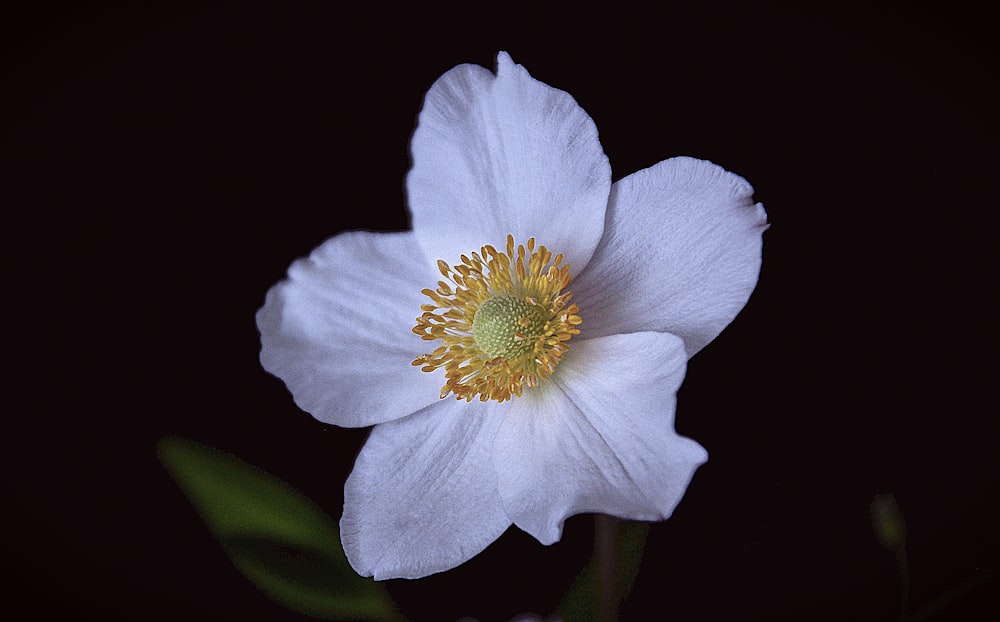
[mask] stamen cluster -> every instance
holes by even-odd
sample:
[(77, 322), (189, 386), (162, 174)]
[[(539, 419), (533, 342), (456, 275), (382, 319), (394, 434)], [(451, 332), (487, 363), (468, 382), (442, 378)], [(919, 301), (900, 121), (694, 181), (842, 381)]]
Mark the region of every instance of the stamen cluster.
[(577, 304), (568, 302), (573, 294), (563, 291), (572, 279), (561, 254), (555, 256), (544, 246), (535, 247), (535, 238), (528, 239), (527, 246), (515, 244), (513, 236), (508, 235), (504, 254), (487, 244), (478, 251), (461, 257), (461, 263), (453, 267), (438, 259), (438, 267), (445, 280), (439, 281), (436, 289), (421, 290), (434, 303), (421, 305), (422, 313), (412, 331), (425, 340), (443, 342), (432, 352), (419, 357), (411, 363), (427, 373), (444, 367), (446, 381), (440, 397), (454, 393), (458, 399), (502, 402), (521, 395), (524, 386), (533, 387), (551, 375), (569, 347), (567, 342), (580, 331), (578, 327), (582, 321)]

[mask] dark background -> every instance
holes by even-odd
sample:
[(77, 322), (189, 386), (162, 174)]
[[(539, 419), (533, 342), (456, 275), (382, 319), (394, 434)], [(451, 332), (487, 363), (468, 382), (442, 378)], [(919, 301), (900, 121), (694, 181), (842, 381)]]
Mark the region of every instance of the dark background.
[[(425, 89), (445, 70), (464, 61), (492, 67), (497, 50), (509, 50), (536, 78), (570, 92), (594, 118), (617, 179), (674, 154), (708, 158), (749, 179), (770, 214), (761, 279), (749, 305), (717, 341), (692, 360), (680, 396), (677, 427), (711, 453), (671, 521), (654, 526), (625, 620), (648, 619), (647, 607), (672, 620), (894, 620), (900, 585), (893, 556), (875, 541), (868, 516), (873, 494), (894, 492), (908, 524), (912, 609), (967, 581), (994, 577), (935, 620), (975, 620), (996, 609), (998, 464), (995, 330), (997, 169), (996, 49), (986, 16), (955, 7), (944, 13), (911, 5), (827, 5), (638, 9), (582, 3), (571, 10), (462, 5), (449, 12), (337, 9), (328, 1), (264, 5), (47, 7), (3, 16), (1, 141), (7, 371), (2, 461), (5, 607), (25, 618), (297, 620), (262, 596), (236, 572), (154, 456), (155, 442), (164, 435), (182, 435), (226, 450), (287, 480), (339, 519), (343, 481), (367, 432), (326, 427), (297, 409), (281, 383), (260, 369), (254, 313), (291, 261), (344, 228), (397, 229), (408, 226), (403, 186), (410, 137)], [(523, 610), (547, 613), (591, 553), (592, 520), (569, 519), (563, 541), (547, 549), (514, 528), (468, 565), (425, 580), (388, 584), (412, 620), (505, 619)]]

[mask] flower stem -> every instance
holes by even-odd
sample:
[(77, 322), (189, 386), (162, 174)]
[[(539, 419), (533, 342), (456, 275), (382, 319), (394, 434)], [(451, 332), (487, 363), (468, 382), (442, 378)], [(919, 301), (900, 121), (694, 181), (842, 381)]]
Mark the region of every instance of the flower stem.
[(598, 579), (598, 607), (597, 618), (598, 622), (618, 622), (618, 609), (621, 599), (621, 590), (619, 548), (621, 529), (620, 519), (602, 514), (595, 514), (595, 555), (597, 559)]
[(905, 546), (900, 546), (896, 553), (899, 569), (901, 581), (900, 596), (900, 614), (899, 618), (900, 622), (904, 622), (908, 619), (909, 593), (909, 584), (910, 582), (908, 561)]

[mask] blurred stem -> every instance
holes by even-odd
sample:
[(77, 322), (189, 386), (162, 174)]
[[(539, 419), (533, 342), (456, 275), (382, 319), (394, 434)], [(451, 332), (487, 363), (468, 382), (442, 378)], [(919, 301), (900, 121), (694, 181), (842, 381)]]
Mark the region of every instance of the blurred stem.
[(932, 620), (941, 620), (948, 608), (969, 597), (982, 588), (1000, 579), (1000, 569), (994, 568), (983, 572), (978, 572), (963, 583), (956, 586), (927, 603), (909, 617), (906, 622), (928, 622)]
[(595, 554), (597, 558), (598, 576), (598, 607), (597, 618), (598, 622), (618, 622), (618, 608), (621, 598), (621, 584), (619, 575), (620, 559), (620, 545), (621, 523), (619, 519), (601, 514), (595, 514)]
[(896, 552), (896, 554), (901, 580), (901, 585), (900, 596), (901, 600), (900, 607), (900, 622), (905, 622), (908, 616), (909, 594), (909, 585), (910, 581), (907, 555), (905, 546), (900, 546)]

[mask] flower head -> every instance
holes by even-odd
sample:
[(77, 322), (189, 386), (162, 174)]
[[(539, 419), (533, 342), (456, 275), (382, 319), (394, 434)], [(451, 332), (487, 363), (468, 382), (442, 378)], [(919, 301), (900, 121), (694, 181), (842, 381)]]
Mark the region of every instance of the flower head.
[(614, 182), (592, 120), (568, 94), (543, 84), (501, 52), (495, 74), (479, 66), (461, 65), (445, 73), (428, 91), (411, 144), (413, 166), (406, 179), (413, 230), (399, 233), (346, 232), (335, 236), (289, 268), (288, 278), (272, 287), (258, 315), (263, 366), (285, 382), (299, 406), (322, 421), (342, 426), (374, 426), (346, 484), (341, 533), (348, 559), (359, 573), (377, 578), (418, 577), (449, 569), (475, 556), (514, 523), (546, 545), (559, 540), (566, 517), (593, 511), (635, 520), (663, 520), (672, 515), (697, 467), (708, 458), (702, 446), (674, 432), (675, 399), (688, 359), (718, 335), (746, 303), (757, 281), (766, 216), (747, 182), (711, 163), (690, 158), (672, 158)]

